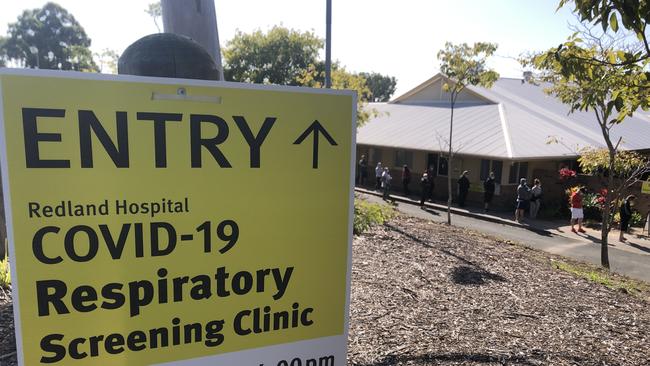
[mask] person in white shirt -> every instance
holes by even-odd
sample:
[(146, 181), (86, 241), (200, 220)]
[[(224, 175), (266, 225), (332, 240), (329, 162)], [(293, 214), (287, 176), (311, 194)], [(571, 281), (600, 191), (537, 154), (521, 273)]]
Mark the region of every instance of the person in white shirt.
[(385, 167), (383, 173), (382, 172), (381, 182), (383, 190), (383, 198), (386, 200), (390, 199), (390, 192), (392, 177), (390, 174), (389, 168)]
[(530, 218), (535, 219), (539, 211), (541, 203), (542, 190), (541, 183), (539, 179), (534, 179), (534, 185), (531, 189), (530, 210)]
[(382, 175), (384, 170), (381, 162), (378, 162), (376, 167), (375, 169), (376, 183), (375, 190), (378, 190), (383, 186), (381, 185), (382, 181)]

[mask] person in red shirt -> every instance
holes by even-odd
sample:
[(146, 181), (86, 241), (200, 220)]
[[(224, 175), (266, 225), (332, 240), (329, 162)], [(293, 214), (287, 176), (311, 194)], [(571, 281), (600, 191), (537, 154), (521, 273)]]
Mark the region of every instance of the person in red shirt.
[[(570, 203), (571, 201), (571, 231), (575, 233), (579, 232), (584, 234), (585, 232), (582, 227), (582, 223), (584, 216), (582, 202), (583, 204), (583, 197), (587, 190), (583, 187), (571, 194)], [(576, 221), (578, 225), (578, 229), (576, 232), (575, 225)]]

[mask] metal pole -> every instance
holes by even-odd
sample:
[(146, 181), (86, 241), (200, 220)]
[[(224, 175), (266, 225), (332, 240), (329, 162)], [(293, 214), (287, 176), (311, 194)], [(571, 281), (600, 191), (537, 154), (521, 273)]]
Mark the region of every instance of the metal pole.
[(326, 0), (326, 50), (325, 73), (325, 88), (331, 88), (331, 30), (332, 8), (332, 4), (331, 0)]
[(224, 80), (218, 33), (215, 7), (214, 0), (161, 0), (163, 24), (164, 32), (177, 34), (187, 36), (205, 48), (215, 61), (219, 75), (219, 80)]

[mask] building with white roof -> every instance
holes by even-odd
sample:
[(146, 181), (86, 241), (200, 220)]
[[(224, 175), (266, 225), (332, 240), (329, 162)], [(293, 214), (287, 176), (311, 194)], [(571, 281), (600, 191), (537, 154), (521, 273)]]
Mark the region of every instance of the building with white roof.
[[(500, 78), (491, 89), (469, 86), (459, 96), (454, 110), (453, 147), (456, 153), (452, 170), (448, 168), (445, 156), (448, 149), (450, 114), (449, 93), (443, 91), (445, 75), (437, 74), (417, 87), (387, 103), (372, 103), (368, 106), (379, 113), (357, 131), (357, 156), (367, 155), (370, 171), (379, 161), (393, 169), (395, 181), (399, 181), (399, 171), (405, 163), (413, 172), (413, 187), (421, 173), (431, 166), (436, 176), (436, 193), (439, 199), (446, 199), (446, 176), (458, 177), (463, 170), (468, 170), (471, 183), (469, 201), (481, 201), (482, 182), (491, 170), (495, 172), (503, 205), (513, 201), (514, 189), (520, 178), (540, 178), (546, 184), (557, 181), (558, 171), (562, 166), (577, 167), (578, 151), (584, 147), (606, 147), (593, 111), (569, 113), (569, 107), (555, 98), (544, 93), (544, 86), (528, 83), (521, 79)], [(620, 124), (612, 127), (611, 134), (614, 141), (621, 137), (623, 149), (645, 151), (650, 149), (650, 116), (641, 111)]]

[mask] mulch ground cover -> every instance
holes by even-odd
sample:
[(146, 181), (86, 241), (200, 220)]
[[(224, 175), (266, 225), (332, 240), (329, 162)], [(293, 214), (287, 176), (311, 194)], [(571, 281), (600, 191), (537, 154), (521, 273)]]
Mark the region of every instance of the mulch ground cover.
[(488, 237), (468, 230), (411, 218), (400, 217), (355, 239), (354, 244), (348, 364), (358, 366), (408, 365), (650, 365), (650, 304), (644, 294), (636, 296), (579, 278), (555, 268), (552, 264), (558, 257)]
[[(398, 217), (386, 225), (373, 228), (367, 233), (354, 239), (348, 366), (413, 365), (650, 365), (650, 302), (641, 296), (611, 289), (556, 269), (551, 263), (556, 257), (463, 229), (411, 218)], [(0, 289), (0, 366), (15, 366), (15, 357), (10, 294)]]

